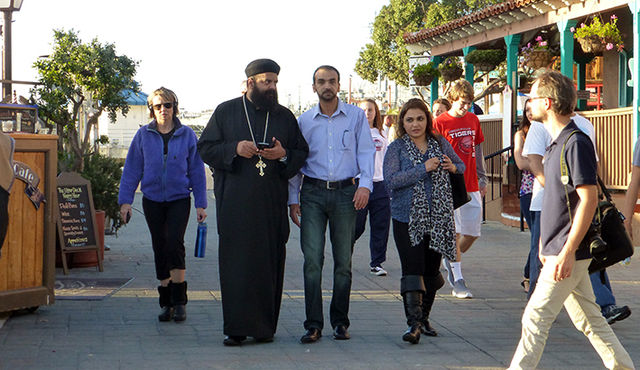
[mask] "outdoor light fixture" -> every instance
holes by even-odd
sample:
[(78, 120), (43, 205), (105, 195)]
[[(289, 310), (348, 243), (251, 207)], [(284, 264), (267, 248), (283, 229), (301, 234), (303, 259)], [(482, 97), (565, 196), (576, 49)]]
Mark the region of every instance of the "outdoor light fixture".
[(21, 0), (0, 0), (0, 10), (5, 11), (19, 11), (21, 7), (23, 1)]
[(10, 81), (12, 80), (11, 49), (11, 42), (12, 34), (11, 30), (12, 16), (12, 12), (20, 10), (23, 0), (0, 0), (0, 9), (3, 13), (4, 24), (3, 27), (3, 39), (4, 43), (3, 54), (3, 63), (2, 76), (3, 80), (2, 91), (2, 98), (11, 97), (12, 93), (12, 86)]

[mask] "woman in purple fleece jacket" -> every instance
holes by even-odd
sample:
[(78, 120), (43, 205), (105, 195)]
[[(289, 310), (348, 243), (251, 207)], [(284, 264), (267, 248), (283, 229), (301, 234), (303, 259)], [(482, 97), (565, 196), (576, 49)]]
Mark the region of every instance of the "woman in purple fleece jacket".
[(143, 194), (143, 210), (151, 234), (157, 278), (160, 282), (158, 289), (161, 312), (158, 318), (160, 322), (173, 320), (180, 322), (186, 320), (187, 286), (185, 279), (185, 257), (184, 236), (190, 212), (190, 193), (193, 191), (198, 222), (203, 222), (207, 216), (205, 210), (207, 203), (204, 164), (197, 151), (197, 137), (191, 128), (182, 125), (178, 119), (178, 99), (171, 90), (161, 87), (153, 92), (148, 98), (148, 105), (152, 122), (140, 128), (134, 138), (128, 152), (120, 184), (119, 200), (121, 216), (127, 223), (132, 214), (131, 205), (139, 183)]

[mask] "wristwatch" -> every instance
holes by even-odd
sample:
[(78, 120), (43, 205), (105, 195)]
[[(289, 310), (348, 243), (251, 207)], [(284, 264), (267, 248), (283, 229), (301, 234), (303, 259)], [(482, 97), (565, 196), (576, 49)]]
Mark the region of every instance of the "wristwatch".
[(286, 164), (287, 162), (287, 152), (285, 148), (285, 155), (281, 158), (279, 160), (281, 163)]

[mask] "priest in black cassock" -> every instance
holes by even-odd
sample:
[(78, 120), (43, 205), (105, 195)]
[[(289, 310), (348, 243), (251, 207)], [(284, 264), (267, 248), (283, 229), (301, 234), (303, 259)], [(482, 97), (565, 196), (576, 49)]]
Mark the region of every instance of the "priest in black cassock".
[(288, 191), (288, 179), (294, 176), (306, 161), (308, 146), (291, 111), (278, 104), (276, 87), (280, 67), (272, 60), (260, 59), (249, 63), (245, 70), (247, 78), (247, 92), (240, 97), (220, 104), (214, 112), (198, 143), (198, 149), (202, 158), (213, 170), (214, 186), (219, 244), (219, 265), (224, 324), (225, 345), (239, 345), (249, 336), (260, 342), (271, 342), (276, 331), (282, 293), (285, 261), (285, 246), (289, 236), (289, 226), (287, 205)]

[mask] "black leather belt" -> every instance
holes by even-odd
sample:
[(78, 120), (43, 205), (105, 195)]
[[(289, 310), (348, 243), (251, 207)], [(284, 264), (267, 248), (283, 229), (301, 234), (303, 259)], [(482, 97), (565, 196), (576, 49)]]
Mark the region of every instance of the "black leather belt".
[(344, 180), (334, 181), (327, 181), (309, 177), (305, 176), (303, 182), (307, 183), (325, 188), (329, 190), (334, 190), (344, 188), (352, 185), (356, 185), (359, 179), (353, 178), (349, 178)]

